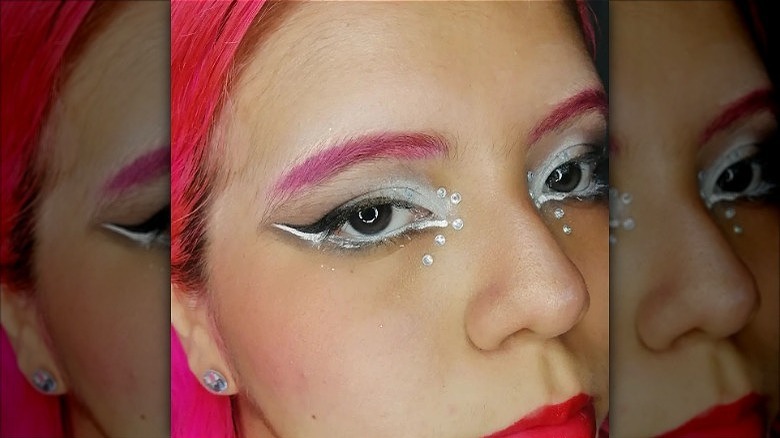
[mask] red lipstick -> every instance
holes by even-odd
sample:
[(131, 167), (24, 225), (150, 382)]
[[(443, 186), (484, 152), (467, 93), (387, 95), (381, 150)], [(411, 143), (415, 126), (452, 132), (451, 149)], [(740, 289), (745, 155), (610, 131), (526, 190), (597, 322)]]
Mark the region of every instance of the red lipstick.
[(591, 397), (584, 394), (579, 394), (563, 403), (542, 407), (505, 429), (490, 435), (484, 438), (556, 438), (560, 437), (575, 438), (592, 438), (595, 434), (595, 425), (594, 410)]
[(733, 437), (752, 438), (760, 438), (764, 436), (765, 414), (764, 406), (766, 400), (756, 394), (752, 393), (730, 404), (718, 405), (699, 415), (677, 428), (660, 436), (660, 438), (729, 438)]

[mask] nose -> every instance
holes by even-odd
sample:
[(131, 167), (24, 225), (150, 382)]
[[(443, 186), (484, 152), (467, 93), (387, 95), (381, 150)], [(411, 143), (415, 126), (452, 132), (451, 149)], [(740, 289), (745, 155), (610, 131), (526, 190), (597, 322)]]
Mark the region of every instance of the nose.
[[(517, 220), (509, 224), (494, 236), (497, 241), (483, 241), (482, 260), (492, 260), (488, 263), (480, 263), (481, 267), (489, 267), (485, 273), (489, 280), (480, 283), (468, 305), (465, 324), (467, 333), (472, 343), (481, 350), (494, 350), (500, 348), (505, 341), (521, 331), (526, 331), (542, 338), (554, 338), (571, 330), (583, 316), (589, 305), (589, 297), (584, 280), (576, 267), (563, 251), (531, 205), (515, 216)], [(509, 240), (504, 236), (513, 236)]]
[(700, 331), (714, 338), (725, 338), (741, 330), (749, 321), (759, 306), (759, 297), (753, 277), (735, 253), (726, 239), (702, 205), (676, 206), (677, 214), (667, 215), (663, 223), (650, 224), (641, 232), (653, 234), (659, 238), (652, 239), (653, 246), (642, 253), (645, 260), (639, 263), (644, 274), (639, 277), (648, 283), (637, 310), (636, 327), (640, 339), (650, 350), (664, 350), (669, 348), (679, 339), (690, 333)]

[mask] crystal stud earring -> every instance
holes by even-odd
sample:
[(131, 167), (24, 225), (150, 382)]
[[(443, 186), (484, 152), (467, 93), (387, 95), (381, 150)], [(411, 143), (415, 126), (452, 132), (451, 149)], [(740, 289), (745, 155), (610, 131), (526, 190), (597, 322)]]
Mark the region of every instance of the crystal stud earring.
[(227, 390), (228, 385), (226, 379), (222, 374), (214, 370), (210, 369), (205, 372), (202, 379), (205, 386), (213, 393), (218, 394), (222, 393)]
[(50, 394), (54, 392), (57, 387), (56, 381), (50, 373), (42, 369), (38, 369), (33, 373), (32, 378), (33, 385), (41, 392), (45, 394)]

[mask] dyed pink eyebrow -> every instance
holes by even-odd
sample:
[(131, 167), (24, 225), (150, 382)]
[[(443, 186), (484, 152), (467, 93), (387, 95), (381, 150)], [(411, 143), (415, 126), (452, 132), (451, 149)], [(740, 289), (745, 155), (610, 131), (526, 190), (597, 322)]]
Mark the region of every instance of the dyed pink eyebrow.
[(596, 110), (606, 116), (608, 110), (607, 97), (603, 90), (595, 88), (591, 88), (582, 91), (566, 99), (555, 107), (531, 132), (528, 139), (528, 144), (533, 144), (546, 134), (557, 129), (566, 122), (591, 110)]
[(774, 93), (772, 89), (758, 89), (748, 93), (732, 102), (718, 115), (708, 124), (701, 134), (699, 144), (703, 145), (709, 141), (715, 134), (726, 129), (740, 119), (765, 110), (777, 111), (777, 107), (774, 98)]
[(397, 158), (409, 160), (431, 158), (446, 155), (448, 148), (447, 142), (439, 136), (420, 133), (382, 133), (357, 137), (331, 147), (319, 152), (293, 167), (290, 171), (283, 175), (274, 186), (273, 192), (274, 196), (287, 196), (305, 187), (316, 184), (346, 169), (359, 163), (375, 159), (388, 158)]
[(124, 167), (115, 175), (108, 180), (104, 186), (103, 193), (114, 194), (125, 191), (131, 188), (163, 175), (170, 170), (170, 162), (171, 156), (170, 147), (166, 145), (151, 151), (140, 156)]

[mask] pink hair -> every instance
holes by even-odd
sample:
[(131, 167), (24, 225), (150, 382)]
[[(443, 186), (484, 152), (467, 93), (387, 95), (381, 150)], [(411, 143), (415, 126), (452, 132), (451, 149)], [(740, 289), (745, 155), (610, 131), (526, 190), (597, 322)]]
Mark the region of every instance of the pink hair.
[[(205, 244), (205, 217), (212, 180), (212, 169), (209, 164), (209, 152), (215, 121), (230, 90), (231, 82), (239, 72), (237, 67), (247, 54), (242, 48), (251, 38), (247, 36), (253, 25), (264, 18), (260, 12), (265, 0), (242, 2), (191, 2), (184, 0), (173, 0), (171, 10), (171, 154), (171, 212), (171, 281), (186, 293), (202, 290), (204, 282), (203, 252)], [(213, 396), (202, 388), (190, 370), (176, 334), (172, 330), (171, 343), (171, 382), (172, 386), (171, 425), (173, 438), (200, 436), (235, 437), (230, 401), (227, 397)], [(576, 0), (576, 10), (588, 48), (592, 54), (595, 49), (595, 34), (589, 9), (583, 0)]]
[[(53, 2), (23, 1), (0, 3), (0, 23), (3, 59), (0, 86), (2, 97), (1, 111), (2, 129), (0, 200), (3, 214), (0, 223), (0, 281), (13, 293), (30, 292), (34, 282), (31, 277), (35, 204), (42, 178), (36, 167), (39, 136), (46, 119), (57, 84), (63, 73), (66, 59), (76, 34), (92, 7), (93, 2)], [(0, 342), (2, 386), (2, 397), (0, 435), (4, 437), (58, 437), (63, 434), (59, 397), (44, 396), (33, 389), (17, 366), (16, 357), (3, 328)]]
[(41, 128), (47, 115), (64, 62), (66, 52), (73, 38), (92, 6), (92, 2), (52, 2), (22, 1), (18, 2), (3, 2), (0, 10), (3, 61), (1, 82), (2, 100), (2, 178), (0, 182), (3, 214), (0, 229), (0, 281), (21, 290), (30, 286), (30, 261), (33, 205), (41, 179), (34, 166)]
[[(201, 261), (204, 229), (203, 214), (211, 182), (205, 166), (213, 123), (227, 94), (227, 85), (234, 74), (234, 63), (240, 44), (264, 4), (264, 0), (245, 2), (190, 2), (173, 0), (171, 7), (171, 188), (171, 281), (188, 291), (199, 289), (203, 282)], [(210, 395), (192, 374), (176, 333), (171, 330), (171, 433), (173, 438), (183, 438), (200, 436), (235, 437), (230, 398)]]

